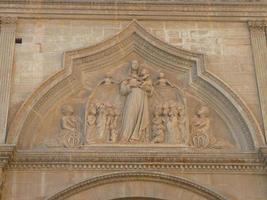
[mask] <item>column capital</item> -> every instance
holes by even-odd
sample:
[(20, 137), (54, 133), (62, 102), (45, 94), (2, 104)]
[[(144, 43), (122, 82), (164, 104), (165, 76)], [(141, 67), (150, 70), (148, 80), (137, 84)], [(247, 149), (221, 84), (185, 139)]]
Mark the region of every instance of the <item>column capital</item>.
[(16, 24), (17, 20), (17, 17), (2, 16), (0, 16), (0, 22), (1, 26), (3, 24)]
[(11, 31), (15, 31), (16, 27), (17, 18), (15, 17), (7, 17), (1, 16), (0, 19), (0, 31), (7, 31), (7, 32)]
[(255, 30), (264, 31), (266, 26), (267, 26), (267, 21), (248, 21), (248, 26), (250, 30)]

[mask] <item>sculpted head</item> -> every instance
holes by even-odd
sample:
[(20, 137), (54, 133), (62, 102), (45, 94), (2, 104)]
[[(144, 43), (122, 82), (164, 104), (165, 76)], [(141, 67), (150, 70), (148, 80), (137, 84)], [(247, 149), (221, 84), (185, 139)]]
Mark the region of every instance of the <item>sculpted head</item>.
[(200, 117), (208, 117), (210, 113), (210, 109), (206, 106), (203, 105), (198, 109), (196, 114)]
[(141, 75), (144, 80), (145, 79), (150, 76), (150, 75), (148, 70), (144, 68), (143, 70), (142, 68)]
[(110, 74), (106, 74), (104, 79), (104, 83), (107, 84), (111, 84), (112, 82), (112, 76)]
[(131, 69), (134, 70), (138, 70), (139, 68), (139, 62), (136, 60), (132, 60), (131, 63)]

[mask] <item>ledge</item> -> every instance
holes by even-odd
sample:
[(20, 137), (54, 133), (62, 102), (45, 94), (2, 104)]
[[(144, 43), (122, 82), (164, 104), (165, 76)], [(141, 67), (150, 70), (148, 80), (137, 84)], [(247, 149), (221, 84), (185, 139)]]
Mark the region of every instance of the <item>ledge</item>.
[(96, 146), (83, 149), (63, 149), (59, 150), (53, 149), (47, 150), (43, 149), (35, 150), (16, 150), (14, 146), (10, 145), (0, 145), (0, 167), (7, 167), (8, 170), (56, 170), (61, 169), (70, 170), (106, 170), (111, 171), (130, 170), (174, 170), (178, 172), (189, 173), (238, 173), (261, 174), (267, 174), (267, 147), (261, 147), (258, 151), (244, 152), (204, 150), (199, 151), (189, 150), (185, 148), (173, 147), (146, 147), (142, 148), (138, 147), (114, 146)]
[(14, 157), (9, 164), (9, 170), (44, 170), (48, 169), (53, 170), (61, 169), (84, 170), (107, 170), (111, 171), (124, 170), (135, 170), (139, 169), (144, 170), (162, 170), (166, 169), (171, 170), (194, 173), (242, 173), (267, 174), (266, 161), (265, 163), (258, 152), (237, 152), (223, 151), (221, 152), (209, 150), (203, 151), (188, 151), (183, 148), (171, 147), (148, 147), (140, 149), (140, 147), (117, 147), (101, 146), (84, 149), (75, 149), (69, 150), (65, 149), (57, 150), (53, 149), (47, 150), (21, 150), (15, 151)]
[(0, 16), (14, 16), (20, 18), (27, 18), (38, 19), (42, 18), (57, 19), (100, 19), (131, 20), (134, 18), (140, 20), (196, 20), (201, 21), (205, 20), (234, 21), (261, 20), (267, 19), (267, 3), (264, 1), (253, 2), (245, 0), (228, 1), (224, 0), (211, 2), (211, 1), (202, 0), (198, 1), (194, 0), (189, 1), (181, 0), (138, 0), (130, 0), (126, 2), (122, 0), (80, 0), (76, 1), (72, 0), (30, 0), (18, 0), (10, 1), (5, 0), (0, 2)]

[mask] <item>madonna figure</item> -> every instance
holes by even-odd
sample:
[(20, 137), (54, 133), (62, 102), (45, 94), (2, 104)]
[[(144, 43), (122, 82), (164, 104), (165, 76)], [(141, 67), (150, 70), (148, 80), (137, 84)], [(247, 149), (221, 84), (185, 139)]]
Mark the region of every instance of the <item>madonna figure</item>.
[(122, 95), (126, 96), (126, 99), (124, 107), (123, 116), (122, 132), (121, 137), (121, 142), (126, 143), (133, 143), (148, 142), (149, 138), (149, 121), (150, 123), (149, 117), (148, 96), (151, 96), (153, 93), (153, 87), (149, 72), (145, 69), (139, 70), (139, 65), (137, 61), (132, 61), (131, 70), (131, 74), (129, 78), (123, 81), (120, 86), (120, 91)]

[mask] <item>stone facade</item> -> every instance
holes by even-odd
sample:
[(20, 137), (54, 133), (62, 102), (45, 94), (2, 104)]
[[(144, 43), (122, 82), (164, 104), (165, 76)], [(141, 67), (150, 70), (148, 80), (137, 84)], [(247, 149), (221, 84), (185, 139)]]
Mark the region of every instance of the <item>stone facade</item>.
[(267, 200), (267, 191), (266, 102), (266, 84), (267, 80), (266, 55), (267, 51), (266, 36), (267, 4), (263, 1), (247, 2), (243, 0), (231, 2), (221, 0), (211, 3), (204, 0), (183, 2), (179, 0), (145, 1), (66, 1), (43, 1), (35, 0), (30, 3), (23, 0), (8, 2), (0, 2), (0, 88), (1, 94), (0, 103), (0, 179), (1, 200), (102, 199), (161, 199), (172, 200), (177, 199), (200, 200)]

